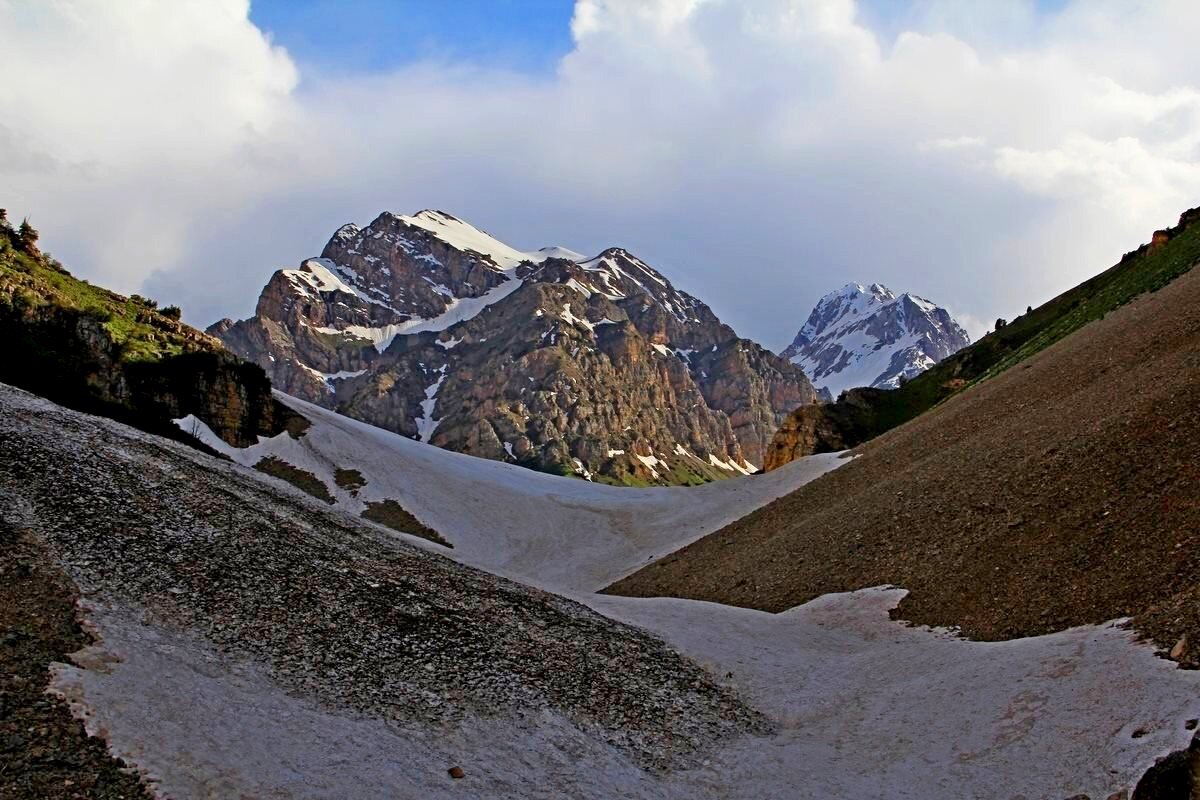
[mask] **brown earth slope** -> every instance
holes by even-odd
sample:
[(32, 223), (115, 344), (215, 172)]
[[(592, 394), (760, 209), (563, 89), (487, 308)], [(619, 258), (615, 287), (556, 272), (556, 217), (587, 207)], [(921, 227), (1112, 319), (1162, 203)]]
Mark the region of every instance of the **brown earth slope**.
[(1191, 666), (1200, 660), (1200, 270), (1195, 269), (1154, 294), (1145, 295), (1013, 368), (863, 446), (857, 460), (608, 588), (611, 593), (639, 596), (678, 596), (778, 611), (826, 593), (890, 583), (911, 590), (896, 614), (919, 623), (960, 627), (967, 636), (1001, 640), (1132, 615), (1135, 627)]

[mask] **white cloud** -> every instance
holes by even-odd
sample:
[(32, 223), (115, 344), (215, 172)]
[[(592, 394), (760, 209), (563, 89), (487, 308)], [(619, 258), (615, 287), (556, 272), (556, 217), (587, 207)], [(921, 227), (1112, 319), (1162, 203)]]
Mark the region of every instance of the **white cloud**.
[(294, 63), (248, 22), (244, 2), (0, 2), (0, 35), (20, 46), (0, 49), (0, 71), (29, 79), (0, 85), (0, 180), (18, 195), (8, 205), (34, 216), (51, 248), (86, 275), (129, 290), (146, 281), (203, 323), (220, 313), (246, 314), (270, 269), (313, 253), (342, 221), (368, 219), (381, 210), (445, 206), (525, 248), (555, 242), (586, 250), (619, 243), (643, 253), (744, 333), (782, 347), (819, 296), (855, 277), (930, 296), (976, 320), (1012, 316), (1114, 262), (1200, 196), (1200, 52), (1188, 45), (1200, 32), (1200, 9), (1188, 3), (1075, 2), (1056, 15), (1039, 15), (1032, 3), (915, 2), (894, 40), (865, 27), (852, 0), (578, 0), (572, 24), (575, 48), (549, 77), (423, 64), (381, 75), (327, 77), (308, 70), (299, 89)]
[(0, 86), (0, 140), (19, 158), (0, 157), (0, 173), (9, 203), (32, 215), (50, 242), (64, 242), (78, 265), (91, 276), (124, 289), (136, 288), (154, 266), (186, 262), (192, 255), (186, 245), (211, 217), (243, 205), (248, 197), (275, 188), (260, 184), (263, 154), (272, 152), (279, 130), (294, 113), (291, 95), (297, 76), (291, 60), (248, 21), (246, 0), (217, 0), (167, 4), (151, 0), (112, 2), (10, 2), (0, 2), (0, 72), (6, 79)]

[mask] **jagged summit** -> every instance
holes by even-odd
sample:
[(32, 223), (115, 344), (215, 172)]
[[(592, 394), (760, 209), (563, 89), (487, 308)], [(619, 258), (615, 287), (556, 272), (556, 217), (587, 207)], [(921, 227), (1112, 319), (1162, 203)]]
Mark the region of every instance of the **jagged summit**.
[(627, 483), (692, 483), (755, 471), (778, 424), (793, 409), (818, 398), (802, 370), (732, 331), (702, 301), (674, 287), (664, 275), (622, 247), (610, 247), (591, 259), (557, 246), (522, 252), (446, 211), (425, 210), (410, 216), (384, 212), (366, 226), (342, 225), (317, 257), (275, 273), (262, 292), (254, 318), (211, 328), (231, 349), (261, 364), (281, 390), (371, 423), (446, 448), (552, 471)]
[(896, 388), (901, 380), (913, 377), (969, 343), (968, 335), (946, 310), (912, 293), (897, 294), (881, 284), (850, 283), (820, 299), (793, 341), (781, 354), (802, 368), (817, 387), (835, 397), (846, 389), (861, 386)]

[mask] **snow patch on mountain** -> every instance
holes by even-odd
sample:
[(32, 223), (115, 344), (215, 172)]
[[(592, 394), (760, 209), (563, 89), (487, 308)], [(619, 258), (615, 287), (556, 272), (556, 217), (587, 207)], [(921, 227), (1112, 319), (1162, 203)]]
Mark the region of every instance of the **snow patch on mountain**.
[(443, 241), (460, 250), (473, 252), (488, 256), (504, 270), (514, 269), (523, 261), (539, 262), (553, 256), (549, 251), (560, 250), (567, 252), (564, 248), (550, 248), (529, 252), (518, 251), (467, 222), (445, 212), (436, 210), (425, 210), (411, 216), (399, 216), (400, 220), (408, 224), (428, 231)]
[(925, 299), (909, 293), (898, 295), (880, 284), (862, 285), (853, 282), (822, 298), (783, 355), (805, 371), (818, 389), (826, 389), (834, 398), (846, 389), (858, 387), (897, 388), (902, 381), (914, 377), (970, 343), (968, 333), (944, 309)]
[[(520, 288), (522, 280), (510, 278), (503, 283), (478, 297), (451, 298), (445, 312), (435, 317), (427, 319), (417, 317), (400, 323), (376, 326), (347, 325), (340, 328), (321, 326), (315, 329), (324, 333), (349, 335), (372, 341), (377, 351), (383, 353), (398, 335), (410, 335), (415, 333), (444, 331), (452, 326), (473, 318), (489, 306), (501, 300)], [(444, 344), (448, 348), (454, 345)]]

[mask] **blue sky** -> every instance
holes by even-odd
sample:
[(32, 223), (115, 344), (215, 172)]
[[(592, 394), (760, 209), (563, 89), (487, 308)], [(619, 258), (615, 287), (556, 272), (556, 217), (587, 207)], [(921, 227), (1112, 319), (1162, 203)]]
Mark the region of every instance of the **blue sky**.
[[(500, 68), (535, 74), (550, 71), (573, 46), (569, 28), (574, 0), (252, 0), (250, 18), (303, 65), (328, 73), (378, 72), (424, 60)], [(887, 42), (931, 9), (931, 0), (858, 0), (858, 17)], [(1032, 0), (1032, 7), (1043, 17), (1061, 10), (1068, 0)], [(1026, 0), (1001, 0), (1016, 6)], [(950, 7), (955, 14), (970, 6)]]
[(573, 6), (572, 0), (252, 0), (250, 17), (259, 27), (267, 31), (299, 61), (328, 72), (380, 71), (422, 60), (464, 62), (531, 72), (550, 70), (572, 46), (569, 27)]

